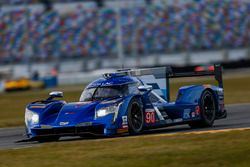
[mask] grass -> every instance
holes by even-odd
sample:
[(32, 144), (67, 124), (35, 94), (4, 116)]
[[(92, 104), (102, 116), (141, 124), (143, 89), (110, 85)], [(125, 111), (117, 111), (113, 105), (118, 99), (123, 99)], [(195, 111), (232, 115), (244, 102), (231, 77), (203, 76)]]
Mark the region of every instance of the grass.
[[(8, 127), (19, 126), (24, 124), (24, 110), (26, 105), (32, 101), (40, 99), (45, 99), (48, 95), (48, 93), (53, 89), (48, 89), (46, 90), (35, 90), (23, 92), (14, 92), (10, 93), (0, 94), (0, 104), (1, 108), (0, 113), (1, 117), (0, 118), (0, 127)], [(232, 77), (224, 79), (225, 96), (225, 100), (226, 104), (241, 103), (250, 103), (250, 76), (246, 77), (239, 77), (236, 79)], [(171, 99), (174, 100), (177, 93), (178, 88), (185, 85), (198, 84), (202, 83), (205, 84), (214, 84), (213, 79), (208, 80), (208, 79), (188, 81), (190, 80), (180, 80), (176, 79), (176, 80), (171, 81)], [(64, 91), (64, 99), (69, 102), (72, 101), (78, 101), (82, 90), (83, 90), (83, 85), (77, 85), (75, 86), (67, 86), (56, 88), (56, 90)]]
[(169, 166), (178, 167), (189, 167), (193, 166), (206, 167), (233, 167), (237, 166), (246, 167), (250, 166), (250, 141), (249, 143), (250, 133), (249, 129), (244, 131), (235, 131), (201, 135), (195, 134), (181, 134), (170, 136), (156, 135), (152, 135), (132, 137), (113, 138), (109, 139), (84, 140), (49, 143), (44, 144), (41, 146), (17, 150), (4, 150), (0, 151), (0, 167), (19, 167), (34, 166), (38, 167), (51, 166), (56, 166), (65, 167), (72, 166), (76, 167), (85, 166), (100, 167), (98, 166), (118, 167), (139, 166), (148, 167), (156, 166), (161, 167)]
[[(143, 167), (152, 167), (156, 166), (161, 167), (169, 166), (174, 167), (189, 167), (193, 166), (206, 167), (250, 167), (250, 130), (243, 131), (237, 131), (202, 134), (183, 134), (181, 133), (173, 135), (144, 135), (133, 137), (125, 137), (111, 138), (87, 140), (67, 141), (48, 143), (40, 145), (32, 145), (35, 147), (16, 150), (0, 150), (0, 167), (19, 167), (34, 166), (38, 167), (51, 166), (70, 167), (68, 166), (81, 167), (87, 166), (96, 167), (102, 166), (115, 167), (117, 166), (122, 167), (132, 166)], [(23, 125), (23, 118), (25, 105), (32, 101), (39, 99), (44, 99), (51, 90), (41, 90), (3, 94), (0, 95), (0, 104), (1, 108), (0, 127)], [(226, 104), (239, 103), (250, 103), (250, 75), (249, 77), (227, 78), (224, 80), (225, 92), (225, 98)], [(77, 101), (81, 92), (82, 86), (74, 86), (60, 87), (56, 90), (63, 90), (64, 92), (66, 101)], [(185, 80), (172, 80), (171, 87), (172, 94), (171, 99), (174, 99), (177, 91), (180, 86), (200, 83), (212, 83), (206, 80), (195, 80), (191, 81)]]

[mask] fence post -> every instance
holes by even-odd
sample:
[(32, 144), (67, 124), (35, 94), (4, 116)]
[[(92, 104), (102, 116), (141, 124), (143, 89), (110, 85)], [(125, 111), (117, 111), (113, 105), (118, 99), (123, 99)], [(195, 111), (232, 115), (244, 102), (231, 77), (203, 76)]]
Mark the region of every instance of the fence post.
[(191, 63), (191, 51), (189, 50), (187, 50), (185, 55), (185, 59), (184, 60), (186, 65), (190, 65)]
[(246, 57), (249, 61), (250, 59), (250, 47), (247, 48), (247, 53)]
[(228, 62), (229, 58), (229, 53), (228, 49), (224, 49), (222, 52), (223, 56), (223, 60), (224, 62)]
[(5, 81), (4, 80), (0, 80), (0, 94), (2, 91), (3, 93), (5, 88), (4, 85)]
[(83, 60), (82, 69), (85, 73), (88, 69), (88, 61), (89, 63), (88, 58), (85, 57)]

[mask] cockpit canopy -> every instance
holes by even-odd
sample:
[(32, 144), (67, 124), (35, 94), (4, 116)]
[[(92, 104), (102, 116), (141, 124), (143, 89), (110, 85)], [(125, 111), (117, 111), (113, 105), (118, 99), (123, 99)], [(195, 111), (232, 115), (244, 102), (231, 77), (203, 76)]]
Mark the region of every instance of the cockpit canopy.
[(81, 102), (86, 101), (96, 101), (103, 100), (107, 99), (112, 98), (124, 97), (130, 94), (134, 94), (139, 93), (138, 86), (141, 85), (141, 82), (135, 78), (126, 76), (127, 77), (119, 77), (115, 78), (103, 79), (104, 78), (95, 81), (88, 85), (86, 89), (82, 92), (80, 99)]

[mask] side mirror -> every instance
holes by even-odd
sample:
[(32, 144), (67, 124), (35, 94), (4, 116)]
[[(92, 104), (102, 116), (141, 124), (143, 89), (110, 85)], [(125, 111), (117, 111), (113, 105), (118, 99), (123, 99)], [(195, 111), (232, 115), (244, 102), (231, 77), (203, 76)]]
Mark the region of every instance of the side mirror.
[(58, 91), (54, 91), (49, 93), (49, 98), (46, 100), (52, 100), (54, 98), (62, 98), (63, 96), (63, 92)]
[(141, 85), (138, 87), (139, 91), (145, 92), (146, 91), (151, 91), (152, 90), (152, 86), (150, 85)]

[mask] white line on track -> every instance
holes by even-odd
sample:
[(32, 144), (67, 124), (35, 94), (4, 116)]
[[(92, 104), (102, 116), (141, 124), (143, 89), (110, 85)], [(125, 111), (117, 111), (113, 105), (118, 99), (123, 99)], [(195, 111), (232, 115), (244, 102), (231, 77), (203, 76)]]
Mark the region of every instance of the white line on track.
[(230, 107), (239, 106), (243, 106), (250, 105), (250, 103), (238, 103), (234, 104), (225, 104), (226, 107)]
[(224, 132), (239, 131), (250, 130), (250, 127), (245, 127), (247, 128), (235, 128), (225, 129), (209, 130), (194, 131), (190, 132), (179, 132), (167, 134), (160, 134), (150, 135), (153, 136), (170, 136), (179, 135), (183, 135), (198, 134), (204, 134), (219, 133)]
[(14, 150), (24, 149), (34, 147), (32, 146), (23, 146), (19, 147), (11, 148)]

